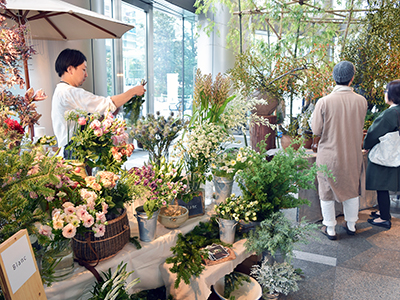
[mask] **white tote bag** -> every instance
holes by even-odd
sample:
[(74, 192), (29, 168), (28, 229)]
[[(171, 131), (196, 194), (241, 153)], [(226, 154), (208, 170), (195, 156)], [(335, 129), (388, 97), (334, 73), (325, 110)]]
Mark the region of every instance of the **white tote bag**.
[(396, 131), (394, 132), (390, 132), (379, 138), (380, 142), (373, 147), (370, 151), (368, 156), (370, 161), (376, 164), (388, 167), (400, 167), (400, 131)]

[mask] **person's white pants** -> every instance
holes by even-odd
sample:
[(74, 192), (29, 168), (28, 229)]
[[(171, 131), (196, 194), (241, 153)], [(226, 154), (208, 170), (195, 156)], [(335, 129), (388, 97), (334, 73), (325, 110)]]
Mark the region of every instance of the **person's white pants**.
[[(325, 201), (321, 200), (320, 202), (321, 210), (323, 218), (322, 224), (326, 226), (334, 226), (337, 224), (336, 220), (335, 201)], [(358, 219), (359, 205), (359, 197), (355, 197), (342, 202), (343, 206), (344, 218), (347, 222), (351, 222), (355, 223)]]

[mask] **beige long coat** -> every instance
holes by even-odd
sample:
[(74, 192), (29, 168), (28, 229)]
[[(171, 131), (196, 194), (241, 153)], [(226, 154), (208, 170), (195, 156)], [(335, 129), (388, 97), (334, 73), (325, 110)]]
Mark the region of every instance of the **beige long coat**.
[(352, 88), (340, 85), (335, 87), (332, 93), (320, 99), (317, 103), (313, 112), (311, 125), (313, 133), (321, 137), (319, 142), (316, 163), (319, 165), (326, 165), (332, 172), (336, 182), (322, 174), (317, 175), (318, 180), (319, 196), (322, 201), (334, 200), (342, 202), (360, 195), (360, 179), (362, 164), (362, 142), (364, 121), (367, 109), (367, 102), (365, 98), (353, 92)]

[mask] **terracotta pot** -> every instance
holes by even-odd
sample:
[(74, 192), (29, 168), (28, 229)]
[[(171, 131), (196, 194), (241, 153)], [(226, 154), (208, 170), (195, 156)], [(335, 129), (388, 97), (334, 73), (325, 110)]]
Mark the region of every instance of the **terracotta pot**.
[(275, 111), (279, 104), (279, 100), (277, 97), (266, 91), (264, 91), (256, 90), (252, 95), (253, 98), (263, 99), (267, 101), (269, 103), (265, 105), (256, 105), (256, 109), (251, 113), (255, 113), (258, 115), (262, 115), (266, 116), (270, 115)]
[[(266, 150), (272, 149), (276, 148), (275, 140), (276, 134), (274, 129), (273, 129), (269, 126), (252, 124), (249, 131), (250, 135), (250, 144), (253, 149), (258, 152), (260, 152), (260, 148), (256, 145), (262, 140), (264, 140), (266, 135), (269, 134), (269, 135), (266, 141)], [(259, 115), (257, 112), (257, 115), (263, 118), (268, 120), (270, 124), (276, 124), (277, 116), (273, 115)]]
[(295, 150), (298, 150), (300, 146), (300, 143), (293, 144), (291, 145), (293, 139), (294, 138), (288, 135), (283, 135), (281, 139), (281, 144), (283, 149), (285, 149), (290, 146)]

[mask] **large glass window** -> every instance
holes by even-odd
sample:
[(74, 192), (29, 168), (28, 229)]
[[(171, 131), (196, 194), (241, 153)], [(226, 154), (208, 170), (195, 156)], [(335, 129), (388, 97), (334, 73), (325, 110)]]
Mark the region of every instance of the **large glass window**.
[[(171, 111), (190, 114), (191, 113), (194, 78), (196, 72), (197, 62), (196, 16), (181, 9), (174, 11), (170, 6), (166, 7), (162, 5), (156, 8), (150, 8), (153, 13), (149, 14), (141, 8), (137, 7), (132, 4), (141, 5), (133, 1), (122, 1), (118, 12), (113, 11), (114, 0), (104, 0), (105, 6), (105, 14), (110, 17), (121, 16), (121, 20), (134, 25), (133, 29), (123, 35), (121, 47), (114, 47), (121, 41), (106, 40), (107, 56), (107, 83), (109, 96), (116, 93), (116, 71), (122, 60), (124, 82), (123, 87), (124, 91), (140, 83), (141, 79), (146, 79), (153, 84), (146, 85), (146, 99), (149, 103), (142, 106), (142, 114), (147, 114), (146, 107), (159, 111), (165, 116), (169, 115)], [(153, 28), (153, 32), (149, 32), (147, 27)], [(153, 19), (147, 19), (149, 15), (153, 15)], [(152, 45), (154, 47), (149, 50), (148, 45)], [(153, 78), (147, 78), (147, 73)]]
[(161, 112), (161, 114), (167, 116), (172, 111), (178, 110), (181, 96), (180, 91), (182, 87), (182, 19), (159, 10), (155, 9), (154, 12), (154, 69), (154, 106), (156, 110)]
[(172, 111), (177, 112), (191, 113), (194, 78), (197, 64), (196, 26), (193, 18), (178, 17), (163, 11), (154, 9), (154, 100), (156, 109), (166, 116)]
[(138, 9), (131, 5), (123, 2), (121, 7), (122, 11), (122, 21), (134, 25), (135, 27), (123, 35), (122, 40), (123, 61), (124, 79), (124, 92), (130, 88), (139, 84), (142, 79), (146, 79), (146, 14), (142, 9)]
[[(111, 96), (115, 94), (114, 79), (113, 74), (115, 73), (114, 70), (113, 59), (114, 55), (113, 48), (113, 42), (110, 38), (105, 40), (106, 48), (106, 54), (107, 76), (107, 92), (108, 96)], [(109, 17), (113, 17), (112, 4), (112, 0), (104, 0), (104, 14)]]

